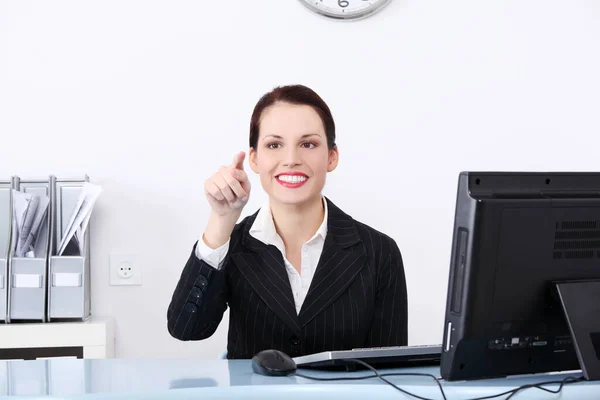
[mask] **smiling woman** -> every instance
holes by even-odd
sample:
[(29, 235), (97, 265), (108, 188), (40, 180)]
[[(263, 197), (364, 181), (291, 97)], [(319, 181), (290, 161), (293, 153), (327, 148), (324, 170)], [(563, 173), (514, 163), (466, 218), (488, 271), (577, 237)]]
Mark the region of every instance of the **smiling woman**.
[(260, 176), (261, 186), (268, 195), (268, 202), (256, 212), (237, 223), (250, 195), (251, 187), (243, 166), (245, 152), (238, 152), (230, 165), (223, 166), (206, 181), (204, 186), (211, 213), (203, 234), (194, 246), (173, 294), (167, 314), (170, 335), (181, 340), (200, 340), (210, 337), (216, 330), (226, 309), (230, 308), (227, 358), (251, 358), (261, 350), (276, 349), (297, 356), (332, 350), (344, 350), (363, 347), (399, 346), (407, 344), (407, 295), (404, 269), (400, 250), (393, 239), (346, 214), (322, 194), (327, 174), (335, 169), (338, 163), (339, 151), (335, 142), (335, 124), (329, 108), (319, 95), (304, 85), (290, 85), (276, 88), (259, 99), (251, 116), (248, 160), (252, 171)]

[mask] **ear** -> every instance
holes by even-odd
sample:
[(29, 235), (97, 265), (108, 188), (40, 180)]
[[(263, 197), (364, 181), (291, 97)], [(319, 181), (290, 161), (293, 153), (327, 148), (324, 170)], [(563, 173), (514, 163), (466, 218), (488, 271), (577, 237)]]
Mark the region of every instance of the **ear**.
[(249, 156), (248, 159), (251, 170), (257, 174), (258, 174), (258, 168), (257, 153), (255, 149), (251, 147), (248, 152)]
[(333, 149), (329, 150), (328, 167), (327, 172), (332, 172), (337, 167), (339, 158), (339, 151), (337, 145), (333, 148)]

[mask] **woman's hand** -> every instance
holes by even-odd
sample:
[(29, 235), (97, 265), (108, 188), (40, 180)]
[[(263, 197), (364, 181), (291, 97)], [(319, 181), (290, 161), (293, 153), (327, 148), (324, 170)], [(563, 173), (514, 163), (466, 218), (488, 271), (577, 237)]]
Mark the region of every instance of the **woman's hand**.
[(247, 203), (249, 198), (251, 187), (248, 177), (243, 168), (243, 163), (245, 156), (245, 152), (240, 152), (235, 155), (231, 165), (224, 165), (220, 167), (218, 171), (205, 181), (204, 186), (206, 196), (209, 204), (214, 214), (222, 217), (235, 215), (239, 216), (243, 208)]
[(215, 249), (225, 244), (229, 239), (237, 221), (244, 207), (247, 203), (249, 198), (251, 187), (247, 175), (243, 169), (243, 163), (245, 156), (245, 152), (240, 152), (234, 156), (233, 163), (228, 166), (222, 166), (210, 178), (206, 180), (204, 186), (206, 196), (212, 210), (207, 226), (203, 235), (203, 240), (210, 248)]

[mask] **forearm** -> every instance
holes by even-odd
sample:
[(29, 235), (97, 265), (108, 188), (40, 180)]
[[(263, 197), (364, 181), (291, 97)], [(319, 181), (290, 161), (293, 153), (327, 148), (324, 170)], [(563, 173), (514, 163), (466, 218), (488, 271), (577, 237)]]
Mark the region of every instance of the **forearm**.
[(227, 294), (225, 280), (225, 272), (216, 269), (196, 257), (193, 251), (185, 266), (173, 295), (167, 311), (167, 323), (170, 334), (174, 337), (181, 340), (200, 340), (210, 337), (218, 326), (227, 307)]

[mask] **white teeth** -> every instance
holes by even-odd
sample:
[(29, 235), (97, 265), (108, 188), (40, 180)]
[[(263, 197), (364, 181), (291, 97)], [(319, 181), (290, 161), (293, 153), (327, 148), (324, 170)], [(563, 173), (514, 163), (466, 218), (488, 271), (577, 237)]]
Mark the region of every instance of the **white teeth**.
[(299, 183), (304, 181), (307, 180), (307, 177), (301, 176), (283, 175), (279, 175), (278, 178), (280, 180), (289, 183)]

